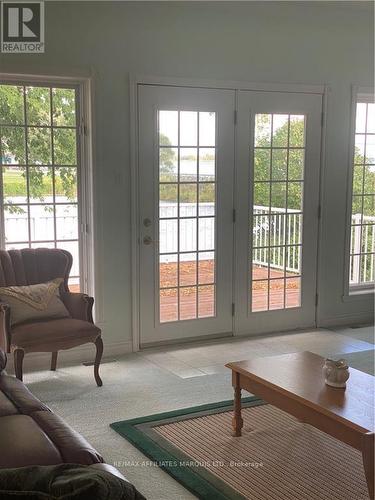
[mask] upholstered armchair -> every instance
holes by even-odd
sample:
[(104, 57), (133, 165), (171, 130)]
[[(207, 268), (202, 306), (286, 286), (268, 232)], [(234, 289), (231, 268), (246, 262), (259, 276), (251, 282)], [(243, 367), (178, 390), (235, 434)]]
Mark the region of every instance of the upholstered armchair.
[(57, 249), (38, 248), (6, 251), (0, 249), (0, 287), (31, 285), (48, 282), (57, 278), (61, 278), (60, 290), (60, 297), (69, 313), (69, 317), (25, 322), (11, 326), (11, 310), (4, 297), (0, 304), (0, 348), (9, 353), (13, 352), (16, 377), (21, 380), (23, 375), (23, 359), (25, 354), (31, 352), (51, 352), (51, 370), (56, 370), (58, 351), (72, 348), (83, 344), (93, 342), (96, 347), (96, 355), (94, 365), (94, 374), (97, 385), (102, 386), (99, 370), (103, 349), (101, 330), (93, 324), (92, 310), (94, 299), (83, 293), (70, 293), (68, 286), (68, 279), (72, 263), (72, 256), (68, 251)]

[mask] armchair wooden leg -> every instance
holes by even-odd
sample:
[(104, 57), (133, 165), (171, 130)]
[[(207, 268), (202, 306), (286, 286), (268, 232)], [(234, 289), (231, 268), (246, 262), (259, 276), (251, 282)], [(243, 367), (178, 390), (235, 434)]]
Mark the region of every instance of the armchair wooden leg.
[(51, 371), (56, 371), (57, 362), (58, 352), (57, 350), (56, 352), (52, 352), (51, 363)]
[(99, 375), (99, 368), (102, 356), (103, 350), (103, 342), (101, 337), (98, 337), (95, 342), (96, 348), (96, 355), (94, 365), (94, 374), (95, 380), (97, 384), (99, 387), (103, 385), (102, 381)]
[(24, 353), (23, 349), (16, 349), (14, 352), (14, 360), (15, 374), (17, 378), (21, 381), (23, 380), (23, 363)]

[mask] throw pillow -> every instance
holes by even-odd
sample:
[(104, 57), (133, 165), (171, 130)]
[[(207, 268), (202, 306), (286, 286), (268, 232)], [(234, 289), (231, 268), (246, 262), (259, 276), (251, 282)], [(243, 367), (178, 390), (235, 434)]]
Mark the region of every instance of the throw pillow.
[(0, 287), (0, 300), (7, 303), (10, 307), (10, 321), (12, 326), (29, 321), (64, 318), (69, 317), (69, 313), (60, 297), (59, 288), (63, 280), (62, 278), (57, 278), (53, 280), (45, 283), (22, 286), (16, 286)]

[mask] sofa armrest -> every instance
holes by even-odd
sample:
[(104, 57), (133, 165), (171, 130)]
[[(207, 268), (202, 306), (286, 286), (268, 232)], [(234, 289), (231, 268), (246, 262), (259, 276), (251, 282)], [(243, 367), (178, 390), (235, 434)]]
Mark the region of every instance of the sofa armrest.
[(92, 447), (84, 437), (71, 427), (58, 415), (50, 411), (35, 411), (30, 414), (31, 417), (42, 431), (46, 434), (58, 450), (63, 462), (68, 463), (72, 463), (85, 465), (89, 465), (103, 461), (103, 457)]
[(66, 292), (61, 295), (61, 299), (62, 299), (72, 318), (87, 321), (93, 323), (92, 308), (93, 310), (94, 299), (86, 294), (80, 293), (74, 293)]
[[(125, 491), (121, 498), (127, 498), (130, 500), (147, 500), (135, 487), (135, 486), (130, 483), (114, 466), (104, 463), (95, 463), (95, 464), (88, 465), (89, 469), (94, 469), (105, 472), (105, 473), (109, 473), (117, 478), (121, 480), (119, 484), (123, 484), (123, 488)], [(117, 487), (116, 492), (119, 491)]]
[(106, 463), (97, 463), (89, 465), (90, 468), (92, 468), (105, 471), (110, 473), (115, 476), (123, 480), (127, 481), (127, 479), (122, 475), (120, 471), (113, 466)]
[(0, 300), (0, 349), (2, 349), (6, 352), (10, 352), (11, 339), (10, 336), (10, 308), (8, 304)]

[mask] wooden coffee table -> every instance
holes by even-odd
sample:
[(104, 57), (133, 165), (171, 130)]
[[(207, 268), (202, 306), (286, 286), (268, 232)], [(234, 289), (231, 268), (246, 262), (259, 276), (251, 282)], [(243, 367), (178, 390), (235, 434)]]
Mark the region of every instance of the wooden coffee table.
[(243, 425), (241, 414), (241, 390), (243, 389), (257, 396), (306, 423), (361, 451), (370, 499), (374, 499), (374, 377), (350, 367), (350, 376), (345, 390), (330, 387), (325, 384), (323, 373), (324, 358), (310, 352), (302, 352), (277, 356), (258, 358), (252, 360), (229, 363), (225, 365), (232, 370), (232, 384), (234, 388), (234, 406), (233, 429), (235, 436), (240, 436)]

